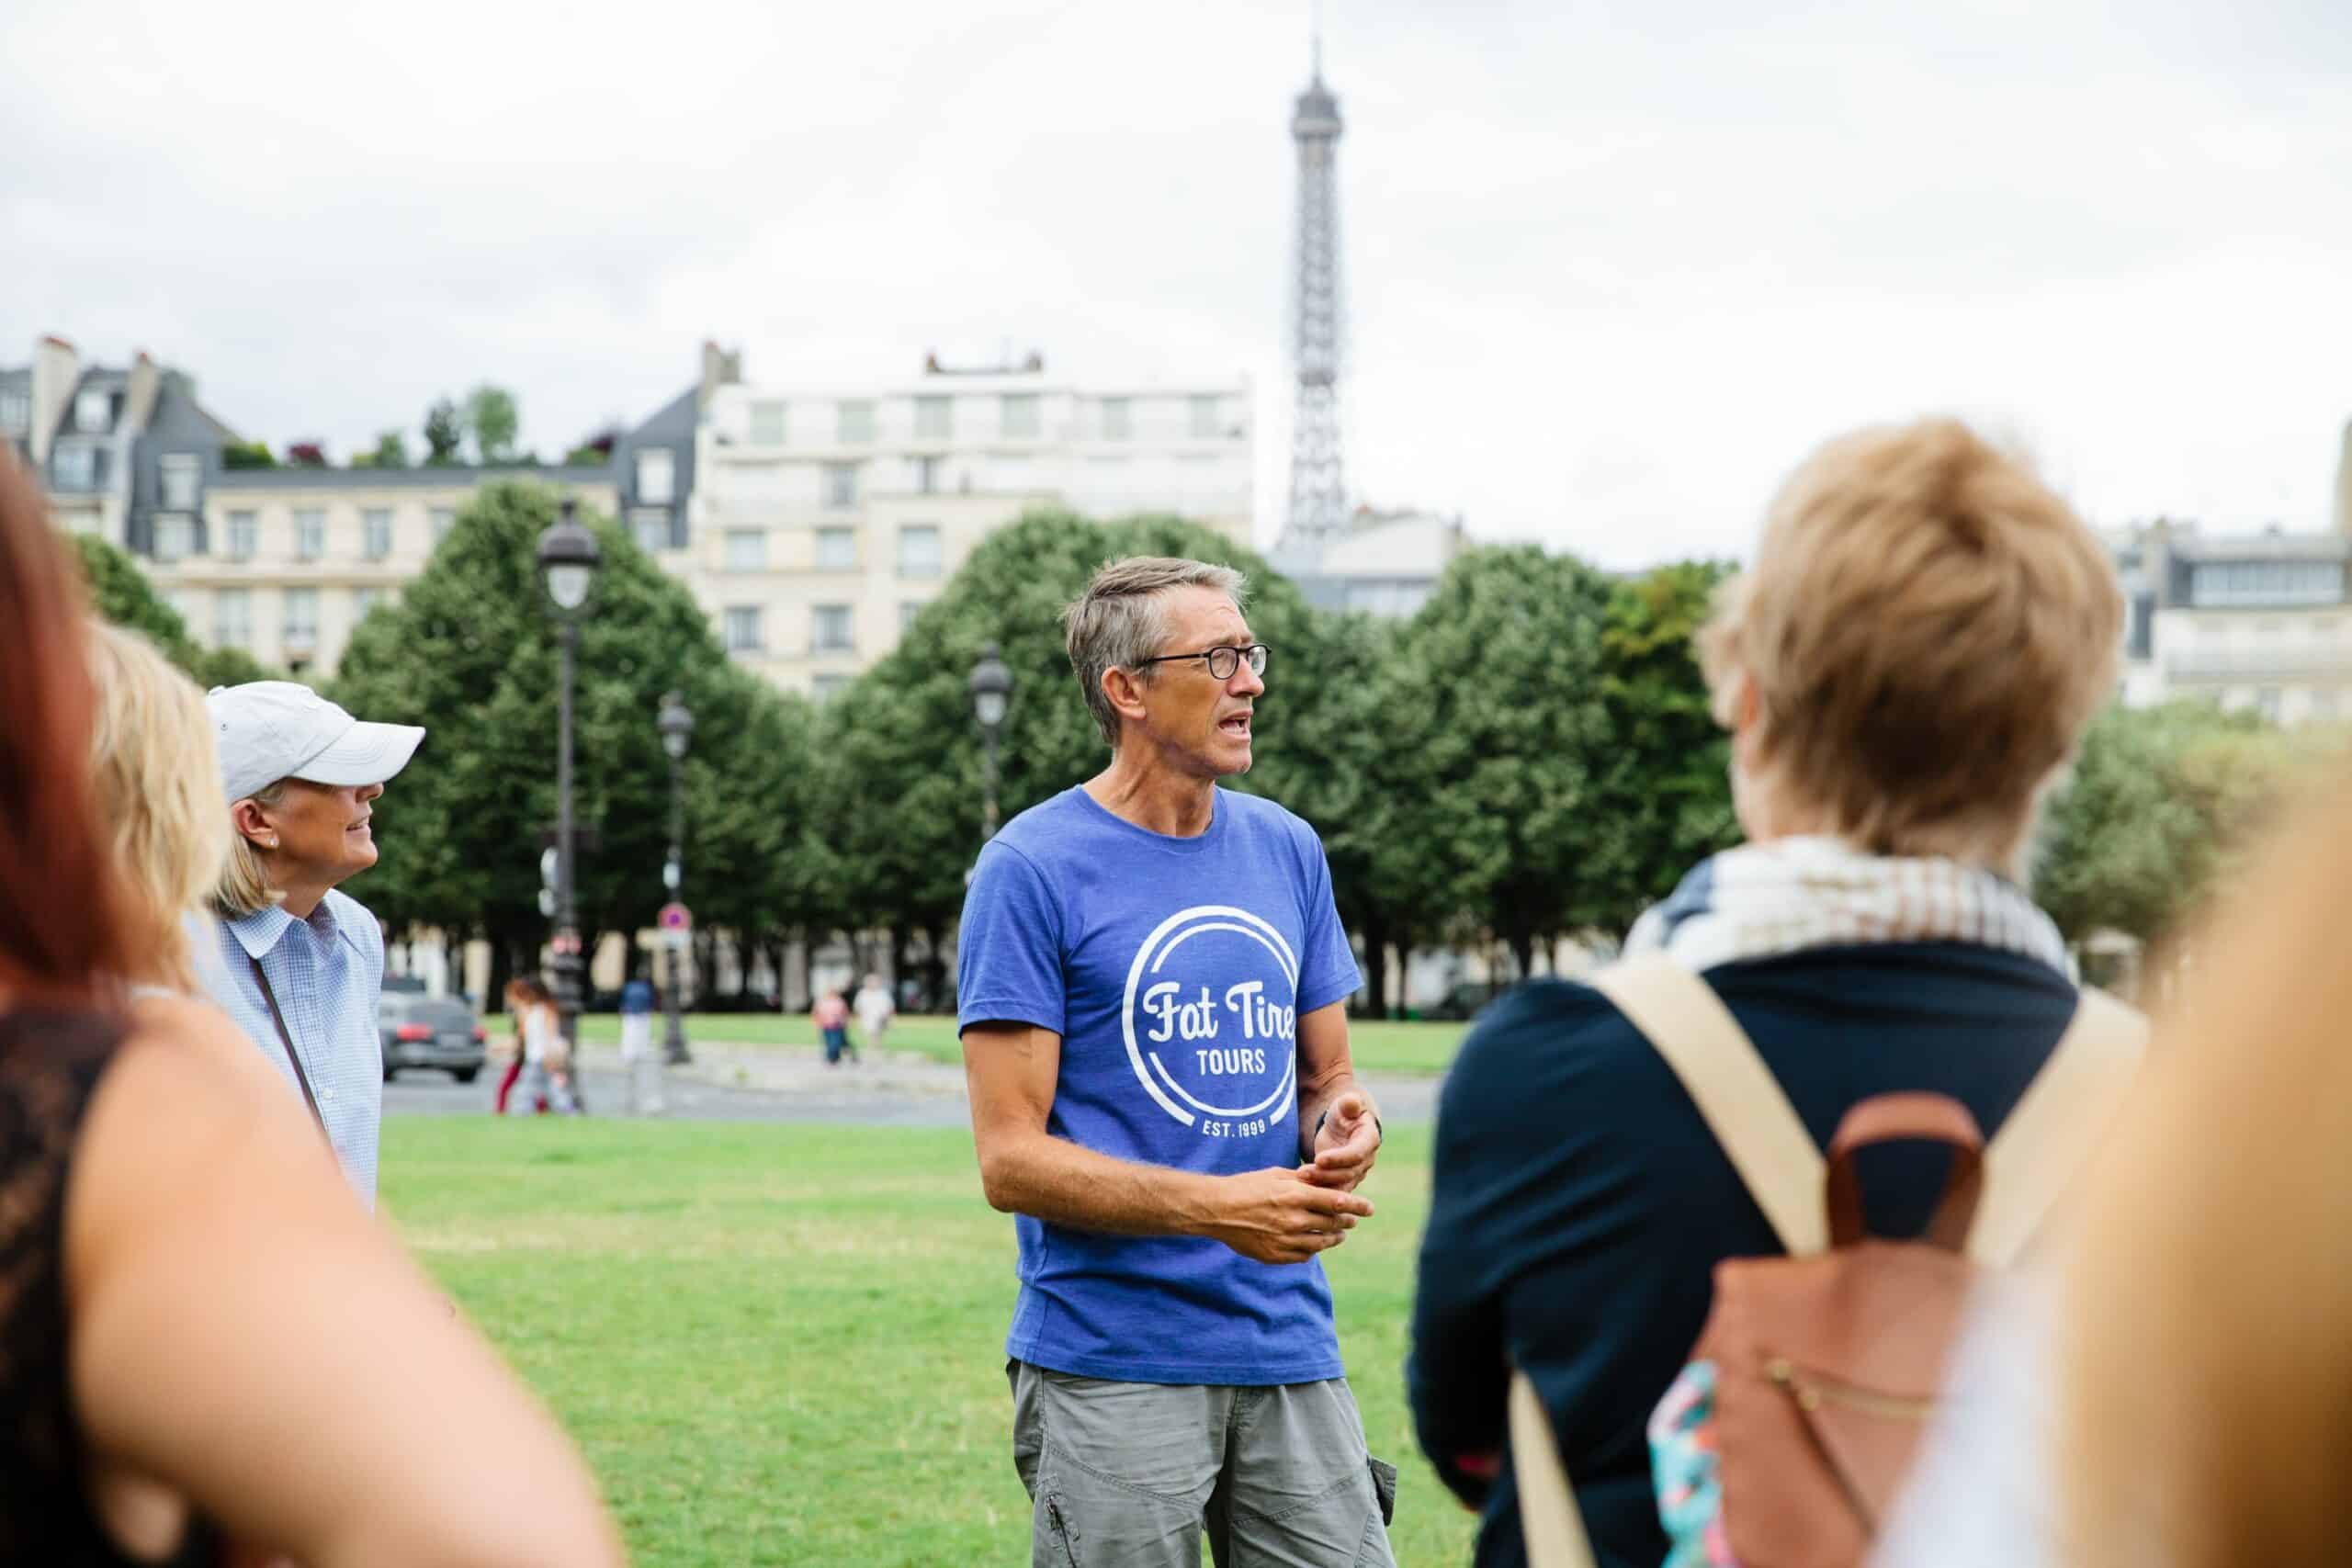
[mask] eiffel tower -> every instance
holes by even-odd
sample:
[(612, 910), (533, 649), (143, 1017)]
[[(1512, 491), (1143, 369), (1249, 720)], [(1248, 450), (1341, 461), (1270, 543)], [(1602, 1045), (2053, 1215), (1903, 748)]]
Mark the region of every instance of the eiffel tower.
[(1276, 552), (1277, 560), (1288, 572), (1314, 572), (1327, 546), (1346, 532), (1347, 515), (1338, 395), (1343, 331), (1336, 154), (1343, 126), (1338, 100), (1322, 80), (1319, 15), (1314, 38), (1312, 78), (1296, 100), (1291, 127), (1298, 165), (1291, 294), (1292, 355), (1296, 380), (1289, 508)]

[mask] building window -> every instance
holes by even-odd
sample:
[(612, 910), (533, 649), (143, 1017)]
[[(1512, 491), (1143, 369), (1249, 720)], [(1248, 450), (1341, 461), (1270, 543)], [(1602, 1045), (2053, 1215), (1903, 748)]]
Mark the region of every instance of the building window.
[(940, 529), (936, 525), (911, 524), (900, 527), (898, 538), (898, 575), (902, 578), (935, 578), (942, 573), (942, 554)]
[(1193, 439), (1214, 439), (1220, 434), (1219, 412), (1219, 398), (1215, 395), (1196, 395), (1189, 398), (1190, 433)]
[(811, 607), (812, 649), (818, 652), (848, 652), (854, 650), (851, 606), (844, 604), (820, 604)]
[(767, 569), (767, 533), (761, 529), (729, 529), (725, 536), (724, 560), (726, 570), (734, 572), (762, 572)]
[(630, 525), (632, 535), (639, 548), (650, 553), (672, 549), (673, 537), (670, 515), (665, 509), (640, 509), (631, 513)]
[(952, 401), (948, 397), (927, 395), (915, 398), (915, 438), (920, 441), (946, 441), (953, 438)]
[(1001, 399), (1001, 428), (1003, 436), (1015, 439), (1035, 439), (1042, 434), (1041, 400), (1037, 394), (1005, 394)]
[(315, 647), (317, 635), (319, 590), (311, 587), (300, 587), (284, 590), (284, 641), (289, 653)]
[(454, 528), (456, 518), (456, 510), (450, 507), (435, 507), (430, 509), (429, 516), (430, 535), (432, 545), (436, 549)]
[(102, 389), (80, 391), (76, 396), (74, 427), (83, 432), (105, 432), (110, 429), (112, 423), (112, 395)]
[(781, 446), (786, 444), (786, 404), (781, 400), (755, 401), (750, 407), (750, 443), (754, 446)]
[(371, 587), (362, 587), (352, 590), (352, 618), (355, 626), (365, 620), (368, 615), (382, 600), (383, 594), (381, 589)]
[(903, 637), (912, 626), (926, 605), (926, 602), (917, 601), (905, 601), (899, 604), (898, 623), (899, 635)]
[(763, 649), (763, 612), (761, 606), (729, 606), (724, 611), (723, 638), (726, 650), (731, 653), (758, 652)]
[(231, 559), (242, 561), (252, 559), (257, 551), (258, 536), (257, 514), (252, 511), (232, 511), (227, 514), (227, 551)]
[(179, 561), (193, 552), (195, 542), (195, 526), (193, 519), (184, 515), (159, 516), (156, 521), (153, 543), (153, 557), (160, 562)]
[(870, 400), (844, 400), (837, 406), (837, 443), (842, 445), (857, 445), (869, 444), (875, 439), (875, 404)]
[(1133, 399), (1125, 397), (1104, 398), (1101, 402), (1102, 439), (1121, 441), (1131, 439), (1133, 435)]
[(635, 455), (635, 501), (644, 504), (669, 504), (674, 500), (675, 454), (671, 448), (656, 447), (638, 451)]
[(301, 509), (295, 513), (296, 542), (296, 554), (299, 559), (316, 560), (324, 555), (325, 527), (325, 513), (319, 509)]
[(0, 430), (17, 434), (24, 434), (29, 425), (30, 407), (28, 395), (19, 392), (0, 392)]
[(854, 508), (858, 502), (857, 465), (847, 463), (830, 463), (823, 466), (823, 498), (825, 506), (833, 509)]
[(939, 479), (943, 459), (935, 456), (923, 456), (914, 459), (916, 469), (916, 488), (918, 492), (924, 495), (938, 494)]
[(847, 527), (820, 527), (815, 531), (816, 568), (821, 571), (849, 571), (856, 570), (857, 565), (854, 530)]
[(392, 513), (388, 508), (372, 508), (363, 511), (363, 540), (365, 556), (371, 560), (382, 560), (390, 555), (392, 547)]
[(202, 459), (196, 454), (168, 454), (161, 458), (161, 505), (165, 511), (192, 512), (198, 508)]
[(222, 588), (216, 592), (214, 599), (214, 641), (219, 646), (226, 648), (246, 648), (251, 642), (251, 597), (249, 590), (243, 588)]
[(850, 684), (851, 677), (837, 673), (825, 673), (813, 676), (811, 693), (813, 701), (820, 705), (839, 695)]
[(2344, 563), (2340, 561), (2274, 560), (2199, 563), (2191, 570), (2191, 599), (2199, 606), (2307, 605), (2342, 602), (2344, 594)]
[(100, 454), (96, 447), (85, 444), (59, 445), (52, 453), (52, 475), (56, 489), (66, 491), (88, 491), (97, 489)]

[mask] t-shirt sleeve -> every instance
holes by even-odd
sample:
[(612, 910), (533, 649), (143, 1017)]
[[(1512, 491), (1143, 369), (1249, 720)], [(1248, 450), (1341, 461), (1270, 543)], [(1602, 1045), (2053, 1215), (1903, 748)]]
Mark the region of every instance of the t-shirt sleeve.
[(1001, 1021), (1024, 1023), (1063, 1033), (1067, 991), (1063, 964), (1063, 919), (1059, 899), (1034, 861), (1001, 839), (984, 846), (967, 893), (957, 942), (957, 1010), (959, 1032), (977, 1023)]
[(1348, 935), (1337, 911), (1328, 860), (1317, 837), (1303, 821), (1297, 826), (1307, 877), (1307, 900), (1296, 1004), (1299, 1014), (1308, 1013), (1353, 995), (1363, 985)]

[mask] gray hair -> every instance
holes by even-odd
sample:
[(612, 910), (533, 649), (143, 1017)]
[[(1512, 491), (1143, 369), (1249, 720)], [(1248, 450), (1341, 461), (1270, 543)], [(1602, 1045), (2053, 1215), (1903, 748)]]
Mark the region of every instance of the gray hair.
[(1164, 595), (1169, 590), (1197, 585), (1221, 592), (1240, 609), (1248, 588), (1245, 574), (1227, 567), (1179, 558), (1132, 557), (1105, 563), (1093, 577), (1084, 592), (1063, 611), (1068, 653), (1088, 706), (1106, 743), (1117, 749), (1120, 720), (1102, 687), (1103, 675), (1110, 670), (1123, 667), (1148, 679), (1149, 669), (1141, 662), (1157, 655), (1168, 634)]

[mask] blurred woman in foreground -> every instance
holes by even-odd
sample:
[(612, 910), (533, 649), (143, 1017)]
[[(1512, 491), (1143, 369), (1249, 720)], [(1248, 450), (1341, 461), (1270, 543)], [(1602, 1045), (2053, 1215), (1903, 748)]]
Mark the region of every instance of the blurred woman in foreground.
[(2340, 1496), (2352, 1461), (2352, 967), (2343, 961), (2352, 910), (2352, 788), (2295, 814), (2232, 894), (2199, 921), (2194, 968), (2154, 1032), (2146, 1067), (2044, 1269), (1996, 1294), (1956, 1355), (1944, 1410), (1875, 1562), (1882, 1568), (2045, 1567), (2316, 1568), (2352, 1562), (2352, 1520)]
[(29, 486), (0, 464), (0, 1561), (66, 1564), (221, 1562), (230, 1543), (322, 1568), (344, 1564), (613, 1564), (622, 1554), (582, 1465), (549, 1422), (335, 1180), (316, 1130), (235, 1028), (205, 1006), (152, 995), (126, 1015), (131, 977), (156, 975), (163, 911), (115, 856), (93, 792), (91, 653), (78, 585)]

